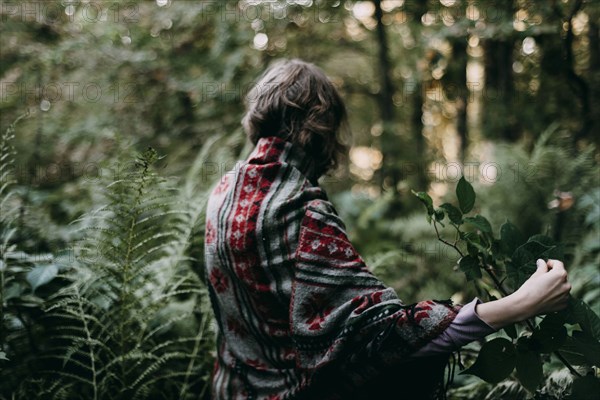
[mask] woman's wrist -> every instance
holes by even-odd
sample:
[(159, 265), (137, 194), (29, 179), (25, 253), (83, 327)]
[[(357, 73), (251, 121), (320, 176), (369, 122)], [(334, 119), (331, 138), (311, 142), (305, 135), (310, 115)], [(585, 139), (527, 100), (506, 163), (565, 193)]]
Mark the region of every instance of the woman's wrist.
[(532, 315), (531, 308), (522, 294), (518, 291), (510, 295), (497, 300), (479, 304), (476, 306), (475, 311), (482, 320), (495, 329), (498, 330), (513, 323), (527, 319)]

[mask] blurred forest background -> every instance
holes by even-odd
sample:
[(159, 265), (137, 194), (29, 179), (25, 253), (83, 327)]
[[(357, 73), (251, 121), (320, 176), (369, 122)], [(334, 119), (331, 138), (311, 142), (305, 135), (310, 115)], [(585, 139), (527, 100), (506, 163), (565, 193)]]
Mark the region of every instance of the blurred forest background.
[[(463, 175), (477, 190), (476, 211), (486, 216), (495, 230), (508, 219), (527, 237), (542, 232), (563, 244), (574, 295), (600, 312), (600, 178), (598, 170), (600, 133), (600, 2), (577, 0), (422, 0), (123, 1), (50, 0), (38, 2), (2, 1), (0, 5), (0, 147), (1, 255), (0, 398), (208, 398), (206, 385), (214, 359), (214, 329), (203, 283), (203, 210), (209, 188), (251, 150), (240, 127), (245, 95), (261, 73), (274, 59), (298, 57), (322, 67), (346, 99), (353, 138), (347, 164), (321, 181), (347, 225), (352, 240), (374, 272), (408, 303), (428, 298), (451, 298), (458, 302), (498, 295), (487, 282), (467, 282), (456, 266), (457, 258), (439, 241), (411, 190), (428, 192), (436, 205), (451, 199), (458, 179)], [(471, 376), (457, 375), (450, 398), (532, 398), (512, 377), (495, 386)], [(559, 398), (570, 382), (562, 364), (552, 359), (544, 365), (545, 382), (535, 394), (536, 398)], [(479, 345), (474, 343), (463, 352), (463, 362), (470, 363)]]

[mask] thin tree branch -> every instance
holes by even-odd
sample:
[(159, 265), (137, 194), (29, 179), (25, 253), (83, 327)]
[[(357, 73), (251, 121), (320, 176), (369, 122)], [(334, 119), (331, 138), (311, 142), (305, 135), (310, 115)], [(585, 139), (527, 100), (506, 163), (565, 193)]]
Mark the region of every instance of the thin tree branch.
[(449, 242), (442, 238), (438, 230), (437, 225), (435, 220), (433, 220), (433, 224), (438, 240), (447, 245), (455, 249), (461, 257), (464, 257), (464, 255), (461, 251), (456, 245)]

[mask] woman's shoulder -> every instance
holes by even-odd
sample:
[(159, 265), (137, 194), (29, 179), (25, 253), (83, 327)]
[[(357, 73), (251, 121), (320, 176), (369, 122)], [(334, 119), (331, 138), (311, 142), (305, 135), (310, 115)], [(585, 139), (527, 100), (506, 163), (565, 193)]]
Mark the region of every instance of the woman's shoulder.
[(321, 214), (325, 216), (338, 216), (337, 210), (333, 204), (325, 197), (321, 198), (316, 198), (308, 200), (305, 205), (305, 209), (307, 213), (316, 213)]
[(319, 198), (313, 199), (307, 202), (304, 209), (304, 217), (302, 226), (309, 225), (314, 225), (315, 222), (320, 226), (328, 226), (335, 229), (340, 232), (346, 232), (346, 225), (340, 217), (334, 205), (326, 198)]

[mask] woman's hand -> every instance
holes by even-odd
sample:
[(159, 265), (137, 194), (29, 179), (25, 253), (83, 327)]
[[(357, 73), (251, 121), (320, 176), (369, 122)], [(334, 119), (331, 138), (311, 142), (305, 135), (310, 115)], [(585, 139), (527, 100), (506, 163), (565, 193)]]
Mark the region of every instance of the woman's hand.
[(493, 301), (476, 305), (475, 311), (484, 322), (496, 329), (500, 329), (515, 322), (521, 321), (536, 315), (562, 310), (567, 307), (571, 286), (567, 280), (568, 276), (563, 263), (557, 260), (548, 260), (547, 263), (540, 259), (537, 263), (537, 269), (519, 289), (509, 296)]
[(523, 304), (527, 318), (537, 315), (552, 312), (559, 311), (567, 307), (571, 285), (567, 280), (568, 276), (563, 263), (557, 260), (548, 260), (547, 263), (540, 259), (537, 262), (537, 270), (531, 276), (514, 294)]

